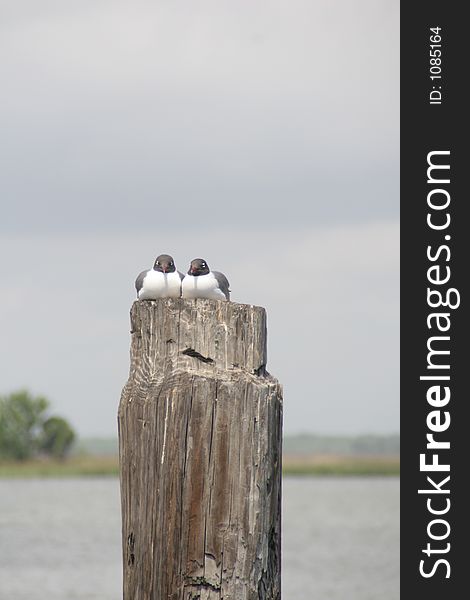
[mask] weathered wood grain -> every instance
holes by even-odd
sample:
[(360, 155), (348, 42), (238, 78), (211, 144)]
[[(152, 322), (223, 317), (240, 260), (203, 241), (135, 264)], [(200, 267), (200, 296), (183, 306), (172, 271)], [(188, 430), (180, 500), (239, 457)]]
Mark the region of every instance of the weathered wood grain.
[(124, 600), (279, 600), (280, 594), (281, 440), (282, 430), (282, 393), (280, 384), (266, 372), (266, 317), (264, 308), (221, 301), (164, 299), (155, 301), (136, 301), (131, 310), (132, 341), (130, 375), (122, 393), (119, 409), (120, 470), (123, 528)]

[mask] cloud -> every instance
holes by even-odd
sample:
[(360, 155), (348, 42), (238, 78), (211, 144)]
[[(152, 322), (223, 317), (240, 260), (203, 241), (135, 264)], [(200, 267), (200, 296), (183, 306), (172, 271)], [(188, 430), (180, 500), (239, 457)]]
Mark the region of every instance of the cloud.
[(264, 221), (266, 226), (345, 222), (395, 218), (398, 192), (398, 3), (363, 0), (357, 3), (297, 0), (293, 3), (254, 1), (149, 2), (87, 1), (76, 3), (42, 2), (40, 11), (34, 2), (24, 0), (8, 7), (1, 43), (1, 70), (4, 80), (0, 121), (3, 142), (0, 154), (3, 172), (1, 193), (6, 205), (0, 226), (4, 231), (129, 231), (132, 227), (149, 230), (171, 209), (185, 216), (179, 227), (190, 229), (192, 223), (229, 221), (244, 228), (247, 220)]
[(269, 322), (269, 368), (285, 384), (285, 429), (342, 432), (398, 429), (398, 47), (399, 3), (394, 0), (329, 1), (202, 0), (190, 3), (179, 0), (85, 0), (74, 2), (20, 0), (6, 5), (0, 25), (0, 73), (4, 82), (0, 110), (2, 179), (0, 186), (2, 208), (0, 252), (2, 309), (0, 323), (7, 343), (0, 348), (4, 390), (26, 385), (48, 395), (83, 433), (113, 433), (120, 390), (128, 373), (128, 309), (134, 298), (133, 278), (161, 252), (171, 252), (183, 271), (192, 257), (201, 256), (230, 277), (234, 300), (267, 306)]

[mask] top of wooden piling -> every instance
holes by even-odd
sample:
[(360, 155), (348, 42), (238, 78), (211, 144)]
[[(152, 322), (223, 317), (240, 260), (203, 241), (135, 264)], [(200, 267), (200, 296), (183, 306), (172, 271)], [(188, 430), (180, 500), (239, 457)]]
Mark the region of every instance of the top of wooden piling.
[(267, 349), (266, 310), (261, 307), (245, 304), (205, 299), (188, 300), (184, 299), (159, 299), (154, 301), (135, 301), (131, 309), (131, 331), (132, 335), (131, 358), (131, 371), (137, 367), (147, 366), (146, 370), (155, 370), (161, 373), (180, 369), (197, 371), (203, 374), (241, 370), (259, 376), (266, 376)]

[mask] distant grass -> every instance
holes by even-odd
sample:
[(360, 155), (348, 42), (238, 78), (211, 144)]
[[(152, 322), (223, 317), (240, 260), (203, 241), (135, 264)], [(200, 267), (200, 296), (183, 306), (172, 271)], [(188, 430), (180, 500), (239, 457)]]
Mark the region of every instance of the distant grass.
[[(358, 457), (331, 455), (314, 455), (310, 456), (285, 456), (283, 460), (283, 476), (394, 476), (399, 475), (400, 471), (399, 457)], [(119, 472), (117, 456), (74, 456), (64, 461), (46, 460), (34, 460), (22, 462), (0, 462), (0, 478), (66, 477), (97, 476), (117, 476)]]
[(0, 462), (0, 478), (22, 478), (45, 477), (69, 477), (92, 476), (117, 476), (119, 472), (118, 467), (118, 459), (114, 456), (76, 456), (63, 461), (51, 460), (33, 460), (21, 462), (16, 461)]
[(396, 476), (400, 474), (400, 464), (399, 457), (369, 456), (362, 457), (352, 456), (328, 455), (313, 455), (311, 456), (285, 456), (283, 460), (283, 475), (287, 476), (291, 475), (304, 476), (319, 475), (346, 476), (352, 475), (375, 476)]

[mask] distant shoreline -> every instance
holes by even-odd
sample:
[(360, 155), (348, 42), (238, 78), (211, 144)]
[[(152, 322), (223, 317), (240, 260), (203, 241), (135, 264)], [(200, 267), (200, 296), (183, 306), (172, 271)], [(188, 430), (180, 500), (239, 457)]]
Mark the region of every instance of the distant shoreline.
[[(283, 459), (283, 476), (398, 476), (400, 472), (400, 464), (399, 457), (368, 456), (315, 455), (305, 456), (286, 455)], [(15, 478), (60, 478), (83, 477), (117, 477), (119, 473), (118, 456), (75, 456), (63, 461), (49, 460), (36, 460), (21, 462), (4, 461), (0, 463), (0, 479)]]

